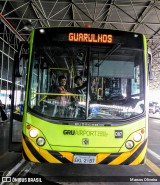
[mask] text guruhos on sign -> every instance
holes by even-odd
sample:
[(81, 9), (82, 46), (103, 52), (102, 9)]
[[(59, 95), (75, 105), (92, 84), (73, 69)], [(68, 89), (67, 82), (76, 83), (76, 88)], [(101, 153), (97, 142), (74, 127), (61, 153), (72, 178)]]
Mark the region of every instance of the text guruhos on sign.
[(69, 40), (71, 42), (83, 42), (98, 43), (112, 43), (112, 35), (110, 34), (106, 35), (108, 34), (101, 34), (85, 33), (69, 33), (68, 41)]

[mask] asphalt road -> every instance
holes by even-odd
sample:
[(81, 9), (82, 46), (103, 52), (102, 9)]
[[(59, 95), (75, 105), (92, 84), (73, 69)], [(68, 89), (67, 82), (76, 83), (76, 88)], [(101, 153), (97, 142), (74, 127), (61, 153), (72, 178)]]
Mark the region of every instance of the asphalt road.
[[(149, 121), (149, 139), (148, 148), (147, 157), (159, 167), (160, 167), (160, 119), (154, 119), (150, 118)], [(152, 155), (151, 152), (148, 152), (151, 150), (152, 151)]]

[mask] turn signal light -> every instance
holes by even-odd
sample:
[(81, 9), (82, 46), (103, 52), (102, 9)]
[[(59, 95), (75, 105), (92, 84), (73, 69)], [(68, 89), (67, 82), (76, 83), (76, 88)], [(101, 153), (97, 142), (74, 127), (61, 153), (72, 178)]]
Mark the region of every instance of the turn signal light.
[(26, 125), (26, 128), (29, 129), (32, 127), (30, 125)]

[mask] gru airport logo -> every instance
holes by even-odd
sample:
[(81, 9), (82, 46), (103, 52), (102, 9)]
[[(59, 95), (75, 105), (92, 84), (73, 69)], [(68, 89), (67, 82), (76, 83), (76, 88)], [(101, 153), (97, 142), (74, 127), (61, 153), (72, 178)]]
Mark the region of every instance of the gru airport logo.
[(66, 135), (72, 135), (87, 136), (95, 136), (104, 137), (108, 136), (108, 133), (105, 131), (96, 131), (82, 130), (63, 130), (63, 134)]

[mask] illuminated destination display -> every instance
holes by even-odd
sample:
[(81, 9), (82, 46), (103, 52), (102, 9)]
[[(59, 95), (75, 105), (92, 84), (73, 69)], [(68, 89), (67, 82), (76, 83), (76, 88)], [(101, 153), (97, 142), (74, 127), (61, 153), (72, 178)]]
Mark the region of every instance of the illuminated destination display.
[(72, 42), (82, 42), (97, 43), (112, 43), (112, 35), (110, 34), (102, 34), (86, 33), (69, 33), (68, 38), (69, 41)]

